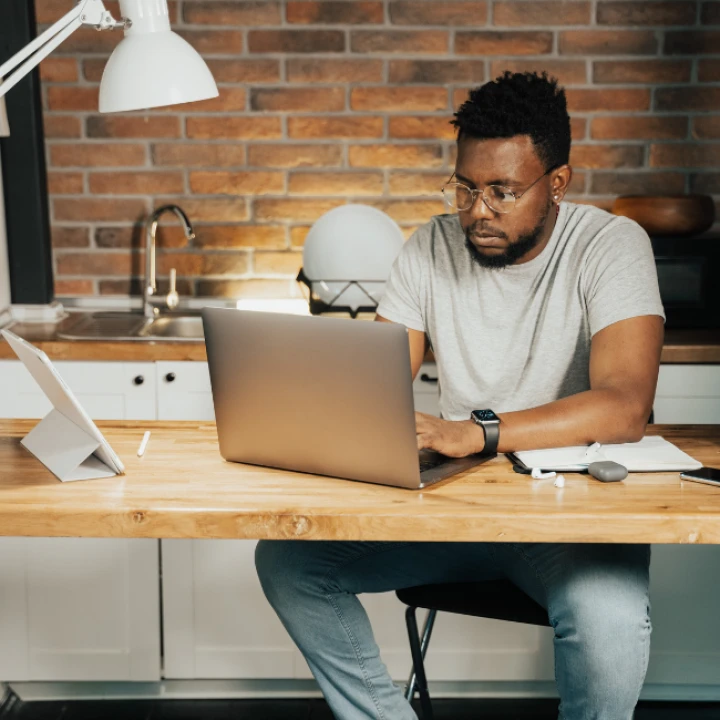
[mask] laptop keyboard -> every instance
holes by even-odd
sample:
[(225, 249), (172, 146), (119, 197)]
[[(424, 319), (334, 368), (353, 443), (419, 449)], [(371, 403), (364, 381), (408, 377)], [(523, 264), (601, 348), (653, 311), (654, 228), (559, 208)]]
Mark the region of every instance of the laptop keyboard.
[(425, 471), (430, 470), (444, 463), (448, 459), (443, 456), (438, 456), (440, 457), (429, 460), (419, 459), (419, 467), (421, 473)]

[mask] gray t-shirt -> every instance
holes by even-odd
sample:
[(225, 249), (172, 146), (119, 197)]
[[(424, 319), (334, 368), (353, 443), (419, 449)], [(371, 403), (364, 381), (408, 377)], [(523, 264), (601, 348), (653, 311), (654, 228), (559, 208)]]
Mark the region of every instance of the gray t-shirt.
[(437, 361), (440, 390), (440, 407), (444, 419), (467, 420), (472, 409), (490, 408), (499, 413), (531, 408), (589, 389), (589, 356), (592, 335), (613, 323), (639, 315), (664, 315), (649, 236), (634, 222), (593, 207), (563, 202), (550, 240), (539, 256), (528, 262), (499, 269), (482, 268), (471, 258), (457, 215), (438, 215), (411, 236), (396, 260), (377, 313), (387, 319), (427, 333)]

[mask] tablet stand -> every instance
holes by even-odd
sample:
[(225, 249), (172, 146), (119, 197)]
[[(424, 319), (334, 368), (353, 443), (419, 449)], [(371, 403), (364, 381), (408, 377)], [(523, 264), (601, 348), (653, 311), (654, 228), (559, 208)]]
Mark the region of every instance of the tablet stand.
[(21, 443), (26, 448), (61, 481), (67, 481), (116, 476), (116, 472), (94, 455), (100, 446), (98, 441), (79, 427), (57, 410), (54, 409), (24, 437)]

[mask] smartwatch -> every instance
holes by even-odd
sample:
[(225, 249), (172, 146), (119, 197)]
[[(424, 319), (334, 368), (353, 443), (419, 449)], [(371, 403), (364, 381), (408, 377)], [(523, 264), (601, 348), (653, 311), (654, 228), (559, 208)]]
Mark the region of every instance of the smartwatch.
[(482, 427), (485, 435), (485, 444), (483, 452), (488, 454), (497, 452), (499, 437), (499, 430), (500, 418), (491, 409), (485, 409), (481, 410), (472, 410), (471, 417), (474, 422)]

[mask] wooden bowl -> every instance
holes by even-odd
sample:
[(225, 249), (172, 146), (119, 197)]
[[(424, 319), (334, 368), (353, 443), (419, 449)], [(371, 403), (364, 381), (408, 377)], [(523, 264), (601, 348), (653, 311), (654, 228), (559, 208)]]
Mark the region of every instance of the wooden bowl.
[(615, 201), (612, 208), (613, 213), (631, 218), (643, 227), (649, 235), (656, 236), (674, 235), (685, 236), (700, 234), (712, 226), (715, 216), (715, 206), (712, 197), (704, 195), (650, 196), (619, 196)]

